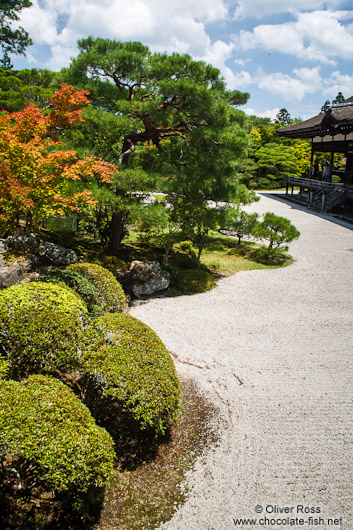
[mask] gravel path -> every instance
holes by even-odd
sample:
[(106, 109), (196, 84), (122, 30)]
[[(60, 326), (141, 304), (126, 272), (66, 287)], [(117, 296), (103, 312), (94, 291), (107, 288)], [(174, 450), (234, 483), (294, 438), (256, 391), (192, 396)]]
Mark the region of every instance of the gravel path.
[[(353, 529), (352, 365), (353, 337), (352, 307), (353, 303), (353, 233), (350, 225), (334, 222), (330, 216), (313, 215), (304, 208), (263, 195), (260, 202), (248, 208), (259, 212), (270, 211), (289, 218), (301, 232), (301, 237), (290, 245), (290, 252), (296, 260), (294, 264), (283, 269), (242, 272), (220, 281), (216, 289), (204, 294), (167, 299), (156, 299), (132, 309), (131, 314), (145, 322), (155, 330), (170, 350), (178, 355), (176, 367), (180, 375), (194, 378), (206, 395), (220, 410), (222, 425), (220, 442), (198, 461), (189, 478), (191, 493), (187, 501), (162, 528), (166, 530), (215, 530), (268, 528), (274, 530), (285, 528), (328, 528)], [(257, 523), (245, 522), (236, 524), (236, 518), (257, 518)], [(302, 513), (307, 508), (317, 507), (316, 513)], [(257, 505), (263, 506), (263, 513), (254, 513)]]

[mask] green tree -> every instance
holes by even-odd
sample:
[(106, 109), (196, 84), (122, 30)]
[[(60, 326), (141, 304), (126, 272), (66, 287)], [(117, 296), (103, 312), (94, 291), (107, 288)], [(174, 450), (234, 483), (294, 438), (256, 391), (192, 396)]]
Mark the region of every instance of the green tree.
[(249, 213), (239, 208), (235, 209), (231, 208), (227, 213), (224, 230), (235, 233), (238, 238), (238, 242), (240, 245), (241, 239), (245, 236), (251, 236), (258, 219), (258, 213)]
[(300, 233), (288, 219), (283, 217), (278, 216), (268, 211), (264, 216), (262, 222), (257, 223), (253, 230), (254, 236), (268, 241), (269, 242), (268, 249), (276, 249), (285, 243), (289, 243), (300, 236)]
[(283, 185), (288, 174), (298, 174), (297, 161), (294, 153), (291, 147), (272, 143), (268, 143), (257, 151), (255, 155), (258, 161), (259, 175), (258, 183), (260, 187), (264, 186), (266, 188), (275, 188)]
[(9, 53), (24, 55), (26, 47), (32, 44), (29, 34), (21, 27), (14, 29), (12, 27), (12, 22), (19, 20), (18, 12), (27, 7), (30, 7), (33, 3), (29, 0), (6, 0), (0, 3), (0, 46), (2, 53), (1, 65), (8, 69), (11, 69), (11, 63), (9, 57)]
[(54, 81), (55, 73), (48, 70), (27, 69), (19, 71), (9, 70), (0, 67), (0, 110), (5, 110), (9, 112), (15, 112), (20, 111), (26, 106), (31, 103), (41, 108), (49, 108), (50, 100), (54, 92)]
[(138, 210), (138, 216), (134, 224), (139, 231), (139, 241), (153, 243), (164, 249), (164, 254), (163, 263), (167, 265), (169, 254), (175, 241), (177, 233), (180, 231), (180, 223), (173, 221), (173, 209), (164, 203), (153, 203), (155, 204), (146, 205)]
[(332, 102), (332, 104), (336, 104), (341, 103), (345, 101), (345, 97), (343, 96), (342, 92), (338, 92), (337, 96), (336, 97)]
[(173, 203), (175, 216), (182, 221), (182, 231), (198, 248), (197, 260), (200, 260), (202, 252), (207, 241), (210, 230), (216, 230), (220, 227), (222, 218), (224, 213), (224, 209), (218, 209), (203, 202), (196, 203), (192, 198), (180, 198)]
[(338, 92), (338, 93), (335, 99), (331, 100), (333, 101), (331, 103), (330, 100), (326, 100), (322, 107), (320, 112), (327, 112), (331, 105), (341, 103), (345, 101), (345, 97), (343, 96), (342, 92)]
[(293, 121), (291, 117), (289, 112), (284, 108), (282, 108), (276, 116), (276, 123), (279, 123), (282, 127), (286, 127), (292, 125)]
[[(94, 107), (115, 112), (117, 129), (121, 138), (119, 157), (122, 166), (137, 169), (138, 165), (145, 169), (157, 168), (163, 175), (163, 182), (169, 192), (175, 194), (189, 196), (191, 189), (199, 204), (209, 199), (221, 197), (225, 199), (231, 196), (230, 174), (234, 178), (234, 157), (244, 154), (247, 144), (244, 114), (233, 107), (247, 102), (248, 95), (237, 91), (228, 91), (218, 69), (199, 61), (194, 61), (189, 55), (152, 53), (147, 47), (137, 42), (120, 42), (91, 37), (78, 41), (80, 52), (69, 68), (61, 73), (62, 79), (69, 79), (76, 85), (90, 90)], [(110, 220), (108, 252), (115, 256), (118, 252), (127, 215), (120, 210), (112, 213)], [(116, 195), (125, 196), (127, 189), (115, 188)]]

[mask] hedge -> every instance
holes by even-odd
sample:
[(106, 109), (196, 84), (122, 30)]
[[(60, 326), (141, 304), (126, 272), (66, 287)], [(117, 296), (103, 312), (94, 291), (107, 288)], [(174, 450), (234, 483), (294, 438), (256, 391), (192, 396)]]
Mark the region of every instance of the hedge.
[(103, 488), (113, 469), (114, 455), (112, 439), (106, 431), (96, 425), (89, 411), (68, 387), (55, 378), (41, 375), (33, 375), (24, 381), (0, 381), (0, 456), (1, 466), (0, 479), (3, 486), (8, 486), (10, 478), (17, 483), (12, 490), (14, 496), (18, 498), (25, 497), (28, 507), (34, 508), (39, 499), (69, 498), (73, 509), (84, 517), (88, 501), (95, 502), (101, 501)]
[(59, 285), (42, 282), (34, 282), (14, 286), (0, 291), (0, 352), (7, 357), (10, 362), (10, 376), (15, 379), (25, 377), (30, 373), (48, 373), (65, 370), (69, 370), (76, 366), (78, 359), (78, 346), (82, 339), (83, 327), (87, 310), (84, 304), (78, 296), (68, 288)]
[(153, 429), (156, 434), (164, 434), (177, 418), (179, 403), (179, 385), (172, 359), (164, 345), (155, 332), (142, 322), (126, 314), (111, 314), (99, 318), (90, 324), (86, 331), (86, 348), (83, 354), (82, 363), (86, 379), (86, 385), (90, 390), (86, 396), (98, 415), (103, 409), (102, 404), (106, 400), (114, 402), (116, 417), (131, 416), (138, 424), (140, 429)]
[(90, 315), (95, 318), (106, 313), (105, 306), (105, 301), (100, 292), (93, 284), (90, 279), (79, 272), (79, 271), (68, 268), (63, 269), (47, 270), (43, 275), (43, 280), (46, 281), (63, 283), (72, 289), (83, 300), (86, 305)]
[(101, 299), (101, 303), (103, 308), (106, 313), (122, 312), (126, 301), (125, 294), (120, 284), (111, 272), (100, 265), (87, 263), (77, 263), (69, 266), (68, 269), (79, 273), (89, 279), (89, 280), (98, 291)]

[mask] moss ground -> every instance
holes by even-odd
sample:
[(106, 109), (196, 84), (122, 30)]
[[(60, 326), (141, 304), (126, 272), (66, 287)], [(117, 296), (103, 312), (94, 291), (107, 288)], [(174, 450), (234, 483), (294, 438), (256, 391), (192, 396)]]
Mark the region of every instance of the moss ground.
[(217, 433), (214, 426), (217, 413), (210, 403), (206, 401), (193, 382), (189, 380), (181, 380), (181, 407), (179, 423), (172, 429), (169, 440), (160, 445), (156, 457), (150, 461), (144, 461), (135, 470), (116, 470), (108, 485), (105, 500), (99, 523), (95, 526), (93, 530), (150, 530), (154, 529), (164, 522), (169, 520), (180, 505), (184, 502), (188, 492), (184, 480), (187, 472), (191, 469), (196, 457), (201, 455), (212, 443), (216, 443)]
[[(250, 270), (268, 268), (275, 268), (288, 265), (292, 262), (291, 256), (284, 252), (265, 259), (258, 251), (264, 247), (255, 242), (243, 241), (239, 244), (237, 238), (227, 236), (216, 232), (212, 232), (201, 256), (200, 265), (208, 268), (216, 275), (231, 275), (243, 270)], [(72, 238), (67, 238), (66, 245), (81, 253), (89, 261), (95, 261), (113, 271), (127, 267), (132, 260), (156, 260), (162, 262), (164, 254), (163, 249), (154, 246), (139, 242), (135, 231), (131, 230), (128, 238), (124, 239), (120, 251), (118, 258), (106, 256), (101, 252), (101, 244), (93, 242), (90, 237)], [(175, 245), (170, 254), (168, 264), (172, 267), (179, 268), (180, 260), (184, 261), (186, 254)], [(61, 244), (65, 243), (61, 239)]]

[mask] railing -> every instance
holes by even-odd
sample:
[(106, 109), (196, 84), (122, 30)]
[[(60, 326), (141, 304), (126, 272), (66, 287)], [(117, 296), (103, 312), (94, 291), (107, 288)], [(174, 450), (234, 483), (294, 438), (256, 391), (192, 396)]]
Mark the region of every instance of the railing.
[(327, 182), (311, 179), (301, 177), (289, 176), (287, 178), (287, 189), (289, 185), (294, 186), (302, 188), (306, 188), (315, 190), (324, 189), (328, 190), (333, 189), (340, 189), (344, 188), (344, 183), (337, 183)]
[(313, 209), (325, 212), (332, 210), (335, 206), (339, 206), (343, 205), (345, 197), (350, 197), (353, 190), (347, 189), (343, 183), (332, 183), (299, 177), (290, 176), (287, 178), (286, 189), (286, 194), (288, 194), (288, 189), (290, 185), (292, 188), (292, 195), (294, 187), (299, 187), (301, 197), (304, 189), (308, 189), (308, 206)]

